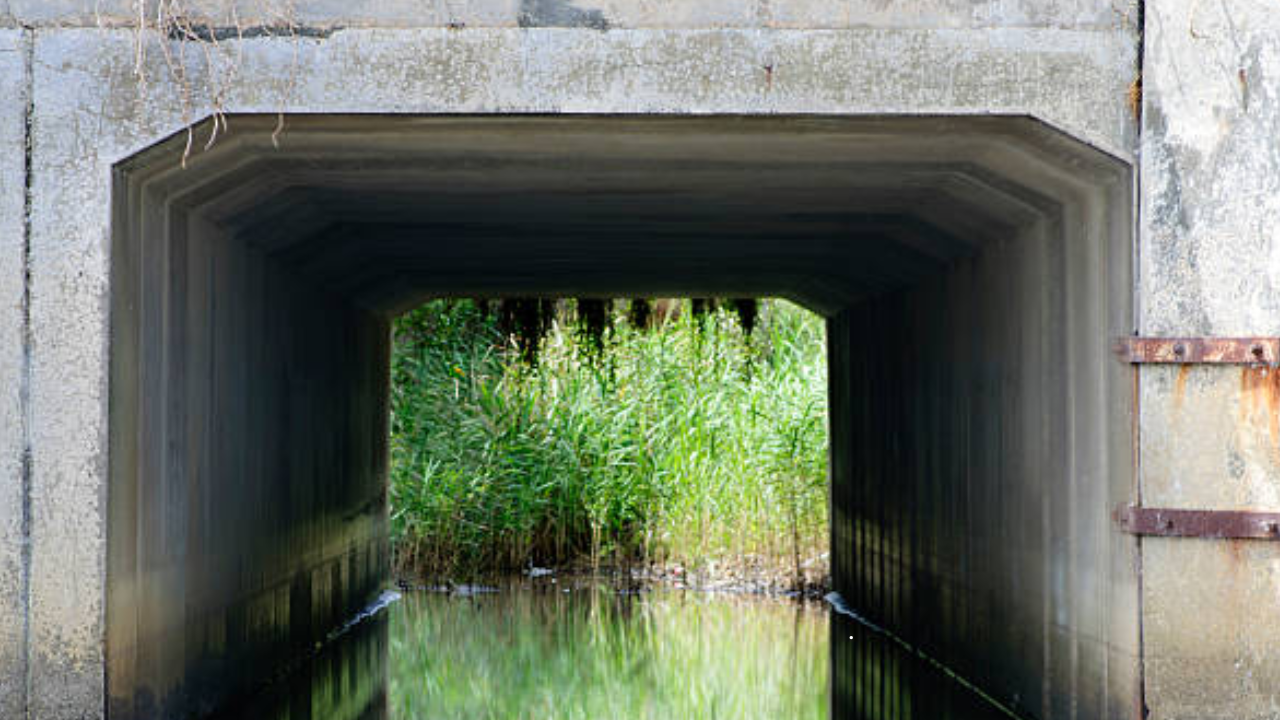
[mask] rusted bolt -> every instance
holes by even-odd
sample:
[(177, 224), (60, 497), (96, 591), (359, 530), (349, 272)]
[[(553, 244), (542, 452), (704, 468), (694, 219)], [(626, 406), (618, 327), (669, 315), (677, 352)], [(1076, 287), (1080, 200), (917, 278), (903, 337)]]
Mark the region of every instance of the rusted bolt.
[(1262, 524), (1264, 532), (1270, 535), (1275, 535), (1280, 533), (1280, 523), (1273, 521), (1267, 521)]
[(1252, 346), (1251, 351), (1252, 355), (1258, 360), (1262, 360), (1264, 356), (1264, 348), (1260, 345), (1256, 344)]
[(1172, 530), (1174, 526), (1173, 520), (1167, 518), (1160, 521), (1160, 527), (1164, 530)]
[(1180, 357), (1184, 356), (1186, 354), (1186, 350), (1185, 345), (1181, 343), (1178, 343), (1173, 346), (1173, 352), (1175, 356)]

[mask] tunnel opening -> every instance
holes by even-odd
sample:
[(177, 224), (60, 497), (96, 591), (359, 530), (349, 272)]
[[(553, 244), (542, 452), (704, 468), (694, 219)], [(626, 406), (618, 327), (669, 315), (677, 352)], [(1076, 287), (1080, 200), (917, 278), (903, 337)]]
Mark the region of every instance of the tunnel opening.
[(510, 298), (433, 300), (396, 319), (393, 330), (390, 524), (394, 576), (402, 598), (388, 610), (387, 708), (389, 717), (685, 718), (730, 716), (744, 720), (827, 718), (829, 635), (826, 607), (828, 501), (825, 336), (822, 318), (783, 300)]
[(486, 582), (523, 587), (534, 579), (600, 581), (624, 593), (662, 585), (783, 592), (820, 598), (827, 586), (828, 466), (825, 328), (821, 317), (785, 300), (750, 298), (474, 298), (433, 300), (395, 319), (393, 329), (389, 503), (394, 572), (401, 587), (439, 592)]
[[(386, 438), (390, 319), (428, 297), (525, 296), (777, 296), (794, 300), (827, 317), (831, 438), (831, 560), (834, 587), (860, 614), (897, 632), (1011, 707), (1049, 718), (1084, 703), (1106, 717), (1124, 717), (1140, 695), (1134, 539), (1111, 531), (1107, 514), (1133, 492), (1129, 371), (1108, 361), (1110, 338), (1131, 332), (1131, 171), (1126, 164), (1031, 118), (301, 116), (276, 138), (274, 117), (236, 116), (211, 150), (184, 158), (185, 134), (142, 151), (115, 167), (112, 216), (106, 681), (110, 717), (186, 716), (214, 711), (284, 665), (374, 598), (388, 579)], [(847, 651), (833, 644), (832, 716), (855, 713), (854, 683), (841, 682)]]

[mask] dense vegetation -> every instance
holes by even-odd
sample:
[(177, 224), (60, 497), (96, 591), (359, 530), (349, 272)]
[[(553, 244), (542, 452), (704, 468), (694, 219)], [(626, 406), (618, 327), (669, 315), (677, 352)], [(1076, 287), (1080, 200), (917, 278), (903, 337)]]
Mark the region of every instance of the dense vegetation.
[(399, 318), (395, 326), (392, 410), (392, 531), (401, 570), (455, 577), (486, 571), (561, 564), (573, 561), (682, 563), (687, 567), (754, 567), (790, 573), (826, 550), (827, 518), (826, 369), (822, 320), (790, 303), (766, 300), (758, 312), (685, 302), (656, 319), (641, 305), (628, 309), (625, 303), (531, 303), (525, 317), (506, 317), (486, 303), (437, 300)]

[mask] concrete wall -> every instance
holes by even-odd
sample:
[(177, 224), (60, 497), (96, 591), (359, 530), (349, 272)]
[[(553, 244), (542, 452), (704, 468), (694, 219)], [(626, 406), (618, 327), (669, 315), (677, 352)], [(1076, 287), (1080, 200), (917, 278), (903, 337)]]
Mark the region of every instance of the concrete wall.
[(26, 705), (26, 648), (27, 527), (28, 523), (27, 480), (28, 419), (26, 415), (27, 373), (26, 312), (26, 122), (29, 85), (30, 34), (15, 30), (0, 30), (0, 96), (7, 99), (0, 107), (0, 165), (0, 717), (19, 717)]
[[(1108, 515), (1133, 497), (1131, 371), (1112, 358), (1108, 338), (1128, 334), (1131, 317), (1128, 175), (1122, 172), (1071, 192), (1059, 188), (1002, 215), (1014, 227), (932, 280), (852, 306), (830, 320), (833, 582), (851, 606), (959, 673), (1007, 706), (1033, 717), (1136, 718), (1141, 701), (1136, 540), (1116, 530)], [(851, 718), (862, 699), (840, 692)], [(1102, 194), (1109, 186), (1116, 198), (1108, 203)], [(1082, 167), (1071, 181), (1086, 182)], [(858, 679), (836, 676), (837, 684)]]
[(177, 162), (122, 167), (117, 174), (117, 219), (112, 248), (110, 431), (111, 482), (108, 495), (106, 650), (109, 711), (112, 718), (186, 717), (204, 714), (262, 683), (372, 601), (387, 577), (386, 498), (389, 338), (387, 321), (299, 280), (295, 272), (187, 206), (193, 200), (161, 191)]
[[(1280, 336), (1280, 162), (1276, 139), (1280, 134), (1280, 19), (1273, 4), (1254, 0), (1225, 3), (1155, 0), (1147, 4), (1145, 95), (1142, 144), (1141, 331), (1149, 335)], [(1154, 718), (1271, 718), (1280, 706), (1280, 544), (1248, 541), (1211, 541), (1149, 538), (1143, 541), (1143, 611), (1148, 703)], [(1280, 390), (1275, 369), (1230, 367), (1144, 368), (1141, 373), (1141, 494), (1146, 506), (1280, 511)]]
[[(205, 0), (193, 9), (213, 22), (229, 21), (232, 6), (245, 22), (278, 21), (290, 5), (297, 6), (293, 16), (309, 25), (352, 27), (428, 27), (452, 24), (468, 27), (584, 27), (593, 29), (656, 28), (938, 28), (1063, 27), (1106, 30), (1136, 26), (1135, 4), (1091, 0), (1014, 0), (993, 4), (976, 4), (963, 0), (914, 0), (889, 6), (874, 0), (758, 0), (750, 3), (731, 0), (669, 0), (661, 4), (614, 0), (475, 0), (465, 3), (411, 0), (309, 0), (293, 3), (271, 0), (247, 4), (233, 0)], [(126, 24), (136, 16), (133, 0), (8, 0), (0, 18), (31, 24)]]
[[(1100, 0), (982, 4), (936, 0), (892, 4), (783, 2), (755, 3), (667, 3), (653, 9), (638, 3), (442, 3), (425, 10), (417, 3), (301, 3), (306, 35), (300, 41), (259, 36), (223, 44), (240, 64), (222, 103), (228, 112), (435, 113), (886, 114), (1031, 115), (1122, 158), (1131, 158), (1137, 130), (1124, 98), (1135, 73), (1138, 28), (1134, 8)], [(189, 109), (166, 67), (155, 36), (145, 32), (144, 83), (136, 73), (136, 37), (125, 2), (10, 0), (0, 13), (0, 78), (7, 98), (31, 97), (28, 133), (24, 103), (4, 103), (0, 117), (0, 242), (30, 247), (24, 264), (0, 252), (0, 339), (30, 335), (21, 352), (0, 342), (0, 408), (0, 595), (6, 607), (29, 606), (24, 632), (0, 612), (0, 637), (7, 638), (0, 651), (29, 661), (0, 675), (1, 702), (12, 702), (29, 685), (31, 718), (98, 717), (103, 713), (109, 522), (109, 400), (116, 391), (109, 370), (113, 267), (111, 263), (113, 168), (211, 109), (208, 84), (196, 80)], [(201, 53), (187, 54), (193, 78), (201, 78)], [(22, 209), (26, 187), (31, 188), (30, 223)], [(29, 473), (22, 472), (25, 447), (30, 449)]]

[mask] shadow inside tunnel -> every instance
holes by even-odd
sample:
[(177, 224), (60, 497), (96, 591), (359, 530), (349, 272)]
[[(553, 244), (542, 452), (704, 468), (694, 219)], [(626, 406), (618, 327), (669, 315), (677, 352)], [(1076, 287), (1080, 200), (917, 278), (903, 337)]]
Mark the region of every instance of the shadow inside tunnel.
[(387, 701), (388, 683), (389, 620), (386, 612), (379, 613), (351, 626), (349, 630), (295, 665), (287, 675), (264, 687), (258, 692), (215, 713), (207, 720), (230, 720), (244, 718), (259, 720), (386, 720), (388, 716)]
[(988, 701), (972, 688), (937, 666), (923, 659), (889, 637), (854, 618), (833, 609), (830, 613), (831, 713), (832, 720), (1022, 720), (1023, 716)]
[[(853, 618), (833, 610), (829, 613), (831, 680), (830, 717), (834, 720), (1017, 720), (1019, 716), (984, 700), (979, 694), (939, 668), (915, 655), (888, 637)], [(388, 720), (389, 619), (385, 612), (362, 623), (298, 665), (288, 675), (258, 693), (215, 714), (213, 720), (250, 717), (265, 720)]]

